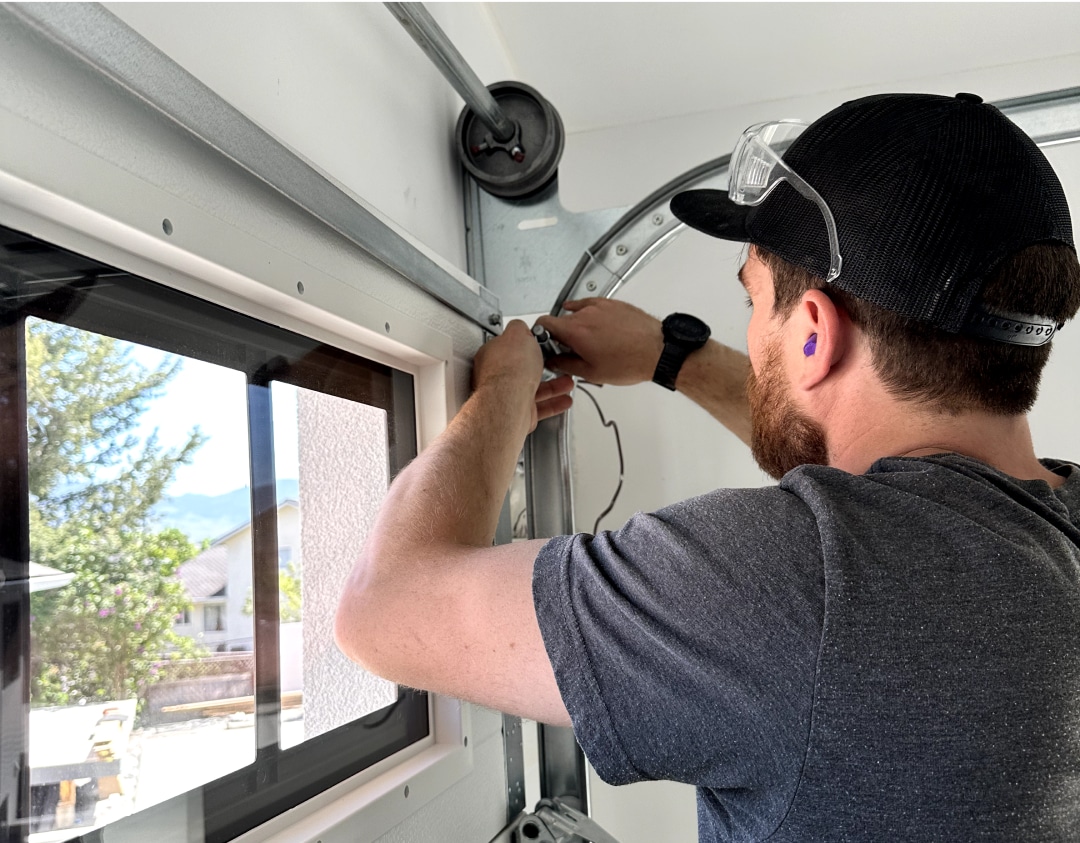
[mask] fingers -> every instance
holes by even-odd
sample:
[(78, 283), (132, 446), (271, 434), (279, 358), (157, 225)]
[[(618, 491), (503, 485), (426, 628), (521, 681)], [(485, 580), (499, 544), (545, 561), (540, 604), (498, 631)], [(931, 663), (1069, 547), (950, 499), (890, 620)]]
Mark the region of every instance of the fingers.
[(523, 337), (526, 335), (532, 337), (530, 328), (522, 319), (512, 319), (506, 326), (503, 331), (504, 335), (510, 334), (515, 335), (519, 334)]
[(565, 375), (551, 380), (542, 382), (537, 390), (535, 398), (537, 417), (538, 421), (564, 412), (572, 405), (573, 400), (569, 393), (574, 389), (574, 381), (572, 377)]
[(569, 395), (560, 395), (550, 400), (542, 402), (538, 402), (536, 406), (537, 412), (537, 422), (562, 413), (569, 409), (573, 403), (573, 398)]
[(538, 388), (536, 394), (536, 401), (538, 402), (549, 400), (556, 397), (569, 394), (574, 388), (574, 379), (568, 375), (564, 375), (557, 378), (542, 382)]
[(543, 316), (538, 321), (550, 334), (554, 340), (570, 352), (548, 359), (545, 364), (549, 369), (575, 375), (597, 383), (627, 385), (650, 380), (663, 348), (661, 324), (655, 317), (628, 303), (602, 298), (587, 298), (564, 303), (566, 314), (558, 317)]
[(579, 341), (589, 329), (589, 320), (574, 315), (587, 305), (606, 300), (598, 299), (587, 299), (568, 303), (563, 304), (568, 312), (561, 316), (542, 315), (535, 322), (546, 329), (554, 340), (564, 346), (573, 349), (575, 340)]
[(508, 378), (520, 381), (529, 397), (542, 376), (543, 358), (539, 346), (527, 325), (522, 320), (512, 320), (505, 328), (502, 334), (491, 339), (480, 348), (474, 358), (472, 378), (474, 390), (489, 380)]
[(543, 315), (536, 320), (536, 324), (541, 326), (548, 331), (552, 338), (557, 342), (566, 343), (568, 330), (570, 326), (567, 321), (567, 317), (555, 317), (548, 315)]
[(587, 306), (594, 305), (598, 302), (608, 300), (598, 297), (589, 297), (584, 299), (564, 301), (562, 308), (570, 312), (576, 312)]
[(538, 421), (563, 413), (572, 405), (573, 400), (569, 393), (574, 389), (574, 381), (572, 377), (564, 375), (548, 381), (542, 382), (536, 392), (536, 412)]
[(544, 365), (551, 371), (588, 379), (593, 367), (583, 359), (573, 354), (562, 354), (549, 358)]

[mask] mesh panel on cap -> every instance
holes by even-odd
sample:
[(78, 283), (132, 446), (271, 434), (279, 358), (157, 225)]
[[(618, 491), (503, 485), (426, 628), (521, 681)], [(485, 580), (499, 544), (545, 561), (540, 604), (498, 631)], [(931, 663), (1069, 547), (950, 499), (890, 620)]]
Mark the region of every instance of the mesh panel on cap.
[[(1002, 259), (1029, 244), (1052, 241), (1073, 245), (1067, 203), (1056, 174), (1033, 142), (995, 108), (968, 100), (929, 95), (878, 95), (844, 104), (814, 123), (789, 149), (784, 160), (820, 193), (835, 217), (843, 266), (835, 285), (889, 310), (956, 332), (962, 327), (985, 278)], [(818, 208), (784, 183), (747, 216), (746, 227), (751, 241), (823, 277), (828, 273), (829, 250), (824, 221)]]

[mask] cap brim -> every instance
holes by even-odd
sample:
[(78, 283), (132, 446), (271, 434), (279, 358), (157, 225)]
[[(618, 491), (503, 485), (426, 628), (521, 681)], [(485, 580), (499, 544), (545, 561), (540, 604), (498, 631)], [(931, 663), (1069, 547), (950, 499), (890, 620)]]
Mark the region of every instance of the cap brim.
[(751, 209), (747, 206), (738, 205), (730, 199), (726, 191), (713, 189), (698, 189), (681, 192), (675, 195), (670, 202), (670, 208), (675, 217), (692, 228), (716, 238), (741, 242), (750, 242), (750, 237), (746, 228), (747, 216)]

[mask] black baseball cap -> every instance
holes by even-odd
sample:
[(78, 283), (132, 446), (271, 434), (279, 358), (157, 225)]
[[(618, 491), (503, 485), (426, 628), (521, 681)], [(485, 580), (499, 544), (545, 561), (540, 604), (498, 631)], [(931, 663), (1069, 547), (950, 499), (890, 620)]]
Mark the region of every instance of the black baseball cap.
[[(982, 285), (1002, 260), (1029, 245), (1059, 242), (1075, 249), (1068, 205), (1059, 180), (1037, 145), (999, 110), (975, 95), (884, 94), (848, 101), (811, 124), (783, 154), (783, 161), (822, 196), (835, 221), (843, 268), (831, 284), (883, 308), (953, 333), (962, 332), (1025, 345), (1044, 344), (1059, 326), (1045, 316), (991, 312), (976, 304)], [(830, 265), (830, 249), (825, 220), (818, 206), (784, 181), (757, 206), (738, 205), (722, 190), (692, 190), (677, 194), (671, 201), (672, 214), (691, 227), (718, 238), (755, 244), (825, 279)]]

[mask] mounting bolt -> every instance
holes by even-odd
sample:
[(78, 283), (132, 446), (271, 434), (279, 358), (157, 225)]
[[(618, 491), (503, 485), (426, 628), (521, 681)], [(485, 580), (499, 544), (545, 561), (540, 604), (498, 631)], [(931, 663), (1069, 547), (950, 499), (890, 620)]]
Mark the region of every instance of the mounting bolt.
[(586, 286), (589, 291), (595, 291), (597, 287), (597, 283), (593, 281), (589, 281)]
[(661, 214), (656, 214), (652, 217), (652, 221), (654, 225), (659, 226), (663, 224), (664, 220), (664, 216)]
[(621, 244), (616, 247), (616, 254), (620, 256), (624, 256), (627, 254), (628, 250), (626, 246)]
[(490, 325), (497, 326), (501, 324), (502, 320), (502, 314), (494, 312), (489, 315), (488, 320)]

